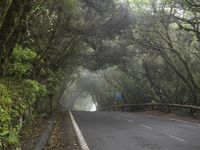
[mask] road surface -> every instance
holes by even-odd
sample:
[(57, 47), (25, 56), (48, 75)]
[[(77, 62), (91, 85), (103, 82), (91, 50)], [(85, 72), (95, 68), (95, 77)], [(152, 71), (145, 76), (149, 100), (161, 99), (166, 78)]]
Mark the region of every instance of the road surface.
[(164, 118), (140, 114), (116, 112), (72, 112), (73, 115), (87, 143), (90, 150), (200, 150), (200, 125), (184, 122), (177, 121)]

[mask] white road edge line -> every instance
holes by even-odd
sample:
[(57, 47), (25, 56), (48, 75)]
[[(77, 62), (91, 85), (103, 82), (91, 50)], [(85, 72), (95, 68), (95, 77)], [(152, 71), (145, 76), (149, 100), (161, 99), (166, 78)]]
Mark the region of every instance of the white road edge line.
[(196, 123), (194, 123), (182, 120), (170, 118), (165, 118), (172, 121), (182, 122), (183, 123), (191, 124), (196, 126), (200, 126), (200, 124)]
[(89, 148), (81, 132), (81, 131), (78, 126), (71, 112), (72, 111), (69, 111), (70, 117), (74, 128), (78, 139), (82, 150), (89, 150)]
[(139, 125), (145, 128), (153, 130), (151, 129), (154, 129), (146, 125), (140, 123)]
[(182, 142), (185, 142), (185, 140), (175, 136), (171, 135), (172, 134), (162, 133), (172, 138)]

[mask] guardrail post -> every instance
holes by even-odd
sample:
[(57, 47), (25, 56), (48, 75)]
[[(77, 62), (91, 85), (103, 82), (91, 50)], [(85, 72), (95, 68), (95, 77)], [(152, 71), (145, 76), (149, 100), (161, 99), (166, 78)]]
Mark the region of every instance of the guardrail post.
[(196, 113), (197, 112), (196, 109), (192, 108), (190, 108), (191, 115), (194, 116)]
[(123, 105), (122, 108), (123, 113), (125, 110)]
[(115, 111), (118, 111), (118, 107), (116, 105), (115, 107)]
[(151, 105), (151, 109), (153, 112), (154, 109), (154, 105)]
[(193, 113), (193, 108), (190, 108), (190, 112), (192, 116), (194, 112)]
[(171, 113), (171, 107), (172, 106), (168, 105), (168, 113)]

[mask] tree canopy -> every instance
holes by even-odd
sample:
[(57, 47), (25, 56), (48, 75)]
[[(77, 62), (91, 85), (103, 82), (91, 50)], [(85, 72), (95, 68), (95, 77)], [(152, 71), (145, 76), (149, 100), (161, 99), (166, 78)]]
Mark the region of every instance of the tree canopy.
[[(95, 99), (95, 103), (100, 107), (111, 105), (115, 102), (114, 93), (118, 91), (122, 92), (124, 97), (124, 103), (140, 103), (149, 102), (172, 103), (200, 105), (200, 19), (200, 4), (199, 0), (87, 0), (1, 0), (0, 3), (0, 149), (8, 149), (14, 147), (20, 147), (18, 139), (19, 127), (20, 122), (18, 121), (20, 117), (33, 116), (43, 113), (47, 113), (52, 111), (58, 107), (61, 96), (68, 87), (75, 81), (80, 89), (89, 93)], [(98, 73), (98, 76), (88, 76), (81, 77), (81, 67), (92, 72)]]

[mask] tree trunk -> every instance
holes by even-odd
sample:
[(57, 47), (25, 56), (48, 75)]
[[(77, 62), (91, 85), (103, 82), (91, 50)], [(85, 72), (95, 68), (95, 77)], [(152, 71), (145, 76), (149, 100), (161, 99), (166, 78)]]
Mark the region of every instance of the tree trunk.
[(18, 42), (19, 36), (23, 27), (24, 22), (23, 21), (25, 20), (26, 16), (31, 9), (31, 3), (26, 1), (27, 0), (21, 0), (20, 2), (16, 0), (12, 0), (14, 1), (11, 1), (8, 9), (3, 18), (2, 25), (1, 23), (0, 30), (0, 76), (3, 76), (5, 73), (6, 66), (9, 61), (9, 59), (11, 56), (15, 47), (16, 43)]

